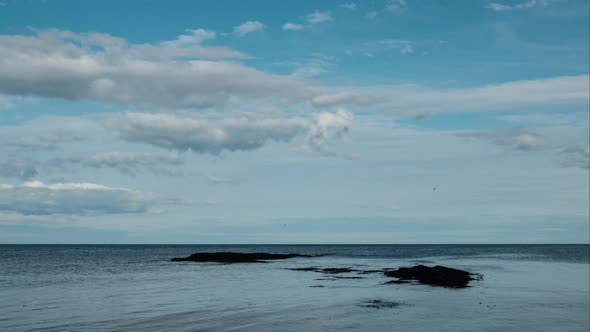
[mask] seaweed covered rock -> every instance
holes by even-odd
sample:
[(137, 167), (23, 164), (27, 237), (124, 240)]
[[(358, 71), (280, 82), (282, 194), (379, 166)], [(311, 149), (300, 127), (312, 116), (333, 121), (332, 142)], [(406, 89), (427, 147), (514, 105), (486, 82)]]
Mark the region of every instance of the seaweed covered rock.
[(384, 276), (398, 278), (399, 281), (403, 281), (414, 280), (427, 285), (448, 287), (455, 288), (461, 288), (468, 287), (469, 282), (475, 279), (473, 274), (466, 271), (437, 265), (438, 266), (430, 267), (422, 265), (418, 265), (413, 267), (402, 267), (395, 270), (385, 271)]
[(237, 263), (263, 263), (268, 260), (275, 260), (286, 259), (296, 257), (313, 257), (309, 255), (299, 254), (282, 254), (260, 253), (248, 253), (226, 252), (202, 252), (198, 253), (195, 253), (187, 257), (177, 258), (172, 258), (171, 261), (176, 262), (184, 261), (201, 262)]

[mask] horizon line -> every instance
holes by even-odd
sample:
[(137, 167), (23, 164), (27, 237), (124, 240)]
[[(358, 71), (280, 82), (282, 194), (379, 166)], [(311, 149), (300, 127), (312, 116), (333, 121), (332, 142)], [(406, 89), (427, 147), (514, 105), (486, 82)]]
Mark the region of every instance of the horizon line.
[(368, 246), (402, 245), (414, 246), (421, 245), (590, 245), (590, 242), (586, 243), (0, 243), (0, 246), (13, 245), (47, 245), (51, 246), (64, 245), (100, 245), (104, 246), (113, 245), (126, 245), (130, 246), (149, 245), (159, 245), (182, 246), (196, 245), (211, 246), (283, 246), (339, 246), (337, 245), (344, 246), (348, 245), (361, 246), (363, 245)]

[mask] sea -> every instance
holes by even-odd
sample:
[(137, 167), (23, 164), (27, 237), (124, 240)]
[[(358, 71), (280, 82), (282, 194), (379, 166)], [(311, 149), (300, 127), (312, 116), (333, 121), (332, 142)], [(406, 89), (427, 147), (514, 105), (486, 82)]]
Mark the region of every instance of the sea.
[[(590, 331), (590, 246), (584, 245), (0, 245), (0, 331), (320, 331)], [(365, 270), (417, 265), (445, 265), (484, 275), (481, 279), (472, 281), (469, 288), (455, 289), (416, 284), (386, 284), (390, 279), (379, 273), (365, 274), (345, 274), (350, 278), (336, 278), (316, 272), (290, 270), (303, 267), (348, 267)], [(323, 255), (318, 257), (300, 257), (266, 263), (221, 264), (217, 263), (171, 262), (170, 258), (211, 251), (290, 253)]]

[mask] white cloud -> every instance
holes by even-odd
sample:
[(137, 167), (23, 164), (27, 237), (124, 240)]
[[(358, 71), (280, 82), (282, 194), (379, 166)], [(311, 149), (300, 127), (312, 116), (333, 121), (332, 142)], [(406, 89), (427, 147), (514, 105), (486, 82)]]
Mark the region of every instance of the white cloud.
[(190, 150), (197, 153), (206, 153), (217, 154), (225, 150), (232, 151), (257, 149), (270, 141), (290, 141), (306, 127), (306, 122), (301, 119), (271, 119), (253, 120), (247, 117), (233, 118), (218, 124), (208, 121), (208, 120), (170, 114), (159, 114), (129, 113), (124, 115), (108, 119), (105, 123), (108, 127), (117, 131), (122, 138), (129, 141), (142, 142), (169, 149), (183, 151)]
[(164, 46), (180, 47), (184, 47), (198, 45), (207, 40), (211, 40), (216, 38), (216, 32), (212, 30), (198, 29), (193, 30), (191, 29), (187, 29), (185, 34), (178, 36), (176, 40), (162, 42), (161, 44)]
[(518, 9), (525, 9), (537, 7), (546, 7), (550, 4), (548, 0), (529, 0), (529, 1), (513, 4), (515, 5), (509, 5), (498, 3), (493, 2), (486, 5), (485, 7), (492, 10), (497, 11), (504, 11)]
[[(222, 107), (226, 106), (247, 107), (305, 105), (310, 102), (314, 107), (364, 107), (379, 106), (381, 111), (397, 114), (456, 112), (492, 111), (533, 106), (543, 107), (587, 103), (589, 99), (589, 79), (587, 75), (557, 77), (524, 81), (516, 81), (477, 87), (438, 89), (414, 85), (371, 86), (365, 87), (321, 87), (292, 75), (280, 76), (260, 71), (235, 62), (205, 60), (198, 58), (196, 53), (186, 59), (193, 50), (212, 50), (203, 46), (167, 47), (159, 45), (130, 45), (126, 40), (109, 35), (92, 33), (78, 34), (66, 31), (51, 30), (37, 32), (33, 36), (11, 35), (0, 35), (0, 93), (7, 95), (48, 97), (76, 100), (85, 99), (114, 103), (121, 103), (153, 109), (172, 109)], [(413, 51), (412, 43), (401, 40), (385, 40), (376, 43), (382, 47), (395, 49), (407, 54)], [(314, 66), (302, 76), (316, 76), (324, 67)], [(28, 138), (22, 138), (21, 145), (28, 145)], [(199, 39), (203, 39), (207, 32), (199, 32)], [(174, 58), (182, 53), (183, 58)]]
[(317, 24), (330, 21), (332, 20), (331, 13), (327, 11), (319, 11), (317, 10), (312, 13), (308, 14), (306, 18), (309, 24)]
[(181, 151), (191, 150), (196, 153), (218, 154), (224, 151), (244, 151), (258, 149), (271, 141), (280, 142), (289, 142), (299, 135), (304, 136), (304, 143), (315, 148), (329, 140), (341, 137), (348, 129), (352, 121), (352, 114), (342, 110), (333, 113), (325, 112), (314, 115), (310, 121), (300, 118), (272, 118), (242, 115), (215, 122), (200, 118), (191, 117), (187, 115), (134, 113), (111, 117), (104, 120), (104, 124), (119, 133), (120, 137), (128, 141), (145, 143), (164, 148)]
[(14, 36), (0, 35), (0, 93), (25, 96), (29, 95), (77, 100), (90, 99), (108, 102), (131, 104), (148, 107), (181, 108), (218, 106), (231, 101), (261, 100), (269, 98), (278, 103), (299, 102), (306, 99), (314, 91), (309, 84), (293, 78), (269, 74), (236, 63), (195, 59), (193, 54), (193, 59), (169, 59), (169, 55), (189, 57), (193, 50), (211, 49), (202, 47), (172, 48), (150, 45), (127, 45), (126, 41), (109, 35), (79, 34), (55, 30), (37, 33), (33, 36)]
[(358, 4), (350, 2), (352, 3), (345, 3), (341, 5), (341, 7), (347, 9), (351, 10), (355, 10), (357, 7), (357, 5)]
[(495, 11), (503, 11), (512, 9), (512, 7), (511, 6), (498, 3), (490, 3), (486, 5), (486, 8), (491, 9)]
[(320, 113), (315, 115), (313, 120), (305, 137), (305, 142), (309, 145), (317, 147), (324, 145), (329, 140), (337, 138), (340, 138), (348, 132), (353, 120), (353, 114), (343, 109), (340, 109), (333, 113)]
[(265, 25), (258, 21), (248, 21), (234, 27), (234, 33), (235, 33), (240, 36), (243, 36), (250, 33), (257, 31), (263, 30), (265, 27)]
[(286, 22), (282, 27), (283, 30), (287, 30), (296, 31), (303, 30), (304, 28), (304, 26), (302, 25), (289, 22)]
[(585, 75), (578, 76), (567, 76), (535, 80), (517, 81), (487, 85), (482, 87), (437, 89), (413, 85), (383, 86), (367, 88), (330, 91), (326, 89), (324, 94), (314, 97), (312, 101), (316, 107), (355, 106), (378, 106), (383, 112), (414, 117), (418, 114), (475, 112), (507, 110), (524, 110), (528, 107), (534, 106), (540, 108), (545, 108), (560, 105), (587, 105), (590, 98), (590, 89), (589, 76)]
[(515, 145), (517, 149), (520, 149), (527, 150), (536, 148), (539, 144), (539, 137), (533, 134), (529, 133), (521, 133), (516, 137), (515, 142), (516, 140)]
[(37, 170), (35, 166), (31, 160), (27, 159), (8, 159), (10, 160), (0, 161), (0, 177), (12, 177), (19, 178), (25, 180), (33, 178), (38, 174)]
[(21, 185), (0, 185), (0, 212), (18, 213), (24, 215), (38, 215), (71, 214), (77, 215), (98, 214), (139, 213), (146, 212), (154, 201), (153, 196), (123, 188), (113, 188), (91, 183), (64, 183), (46, 184), (38, 181), (26, 182)]

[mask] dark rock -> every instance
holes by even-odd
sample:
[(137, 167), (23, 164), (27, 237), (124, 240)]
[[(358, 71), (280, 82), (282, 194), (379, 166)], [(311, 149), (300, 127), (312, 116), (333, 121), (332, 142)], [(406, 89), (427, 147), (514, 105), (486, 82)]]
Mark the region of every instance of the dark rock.
[(289, 270), (298, 271), (307, 271), (318, 272), (328, 274), (338, 274), (343, 273), (358, 272), (360, 271), (350, 268), (327, 268), (309, 267), (306, 267), (302, 268), (292, 268)]
[(422, 265), (418, 265), (413, 267), (402, 267), (395, 270), (385, 271), (384, 275), (388, 277), (395, 277), (402, 281), (415, 280), (423, 284), (435, 286), (440, 286), (454, 288), (461, 288), (468, 287), (468, 283), (472, 280), (476, 280), (472, 277), (474, 274), (462, 270), (440, 266), (429, 267)]
[(204, 262), (234, 263), (263, 263), (267, 260), (277, 260), (298, 257), (313, 257), (309, 255), (297, 254), (281, 254), (259, 253), (247, 253), (225, 252), (202, 252), (200, 253), (195, 253), (187, 257), (181, 258), (172, 258), (172, 261), (177, 262), (181, 261)]
[(355, 272), (359, 271), (354, 269), (348, 268), (325, 268), (320, 271), (323, 273), (334, 274), (345, 273)]

